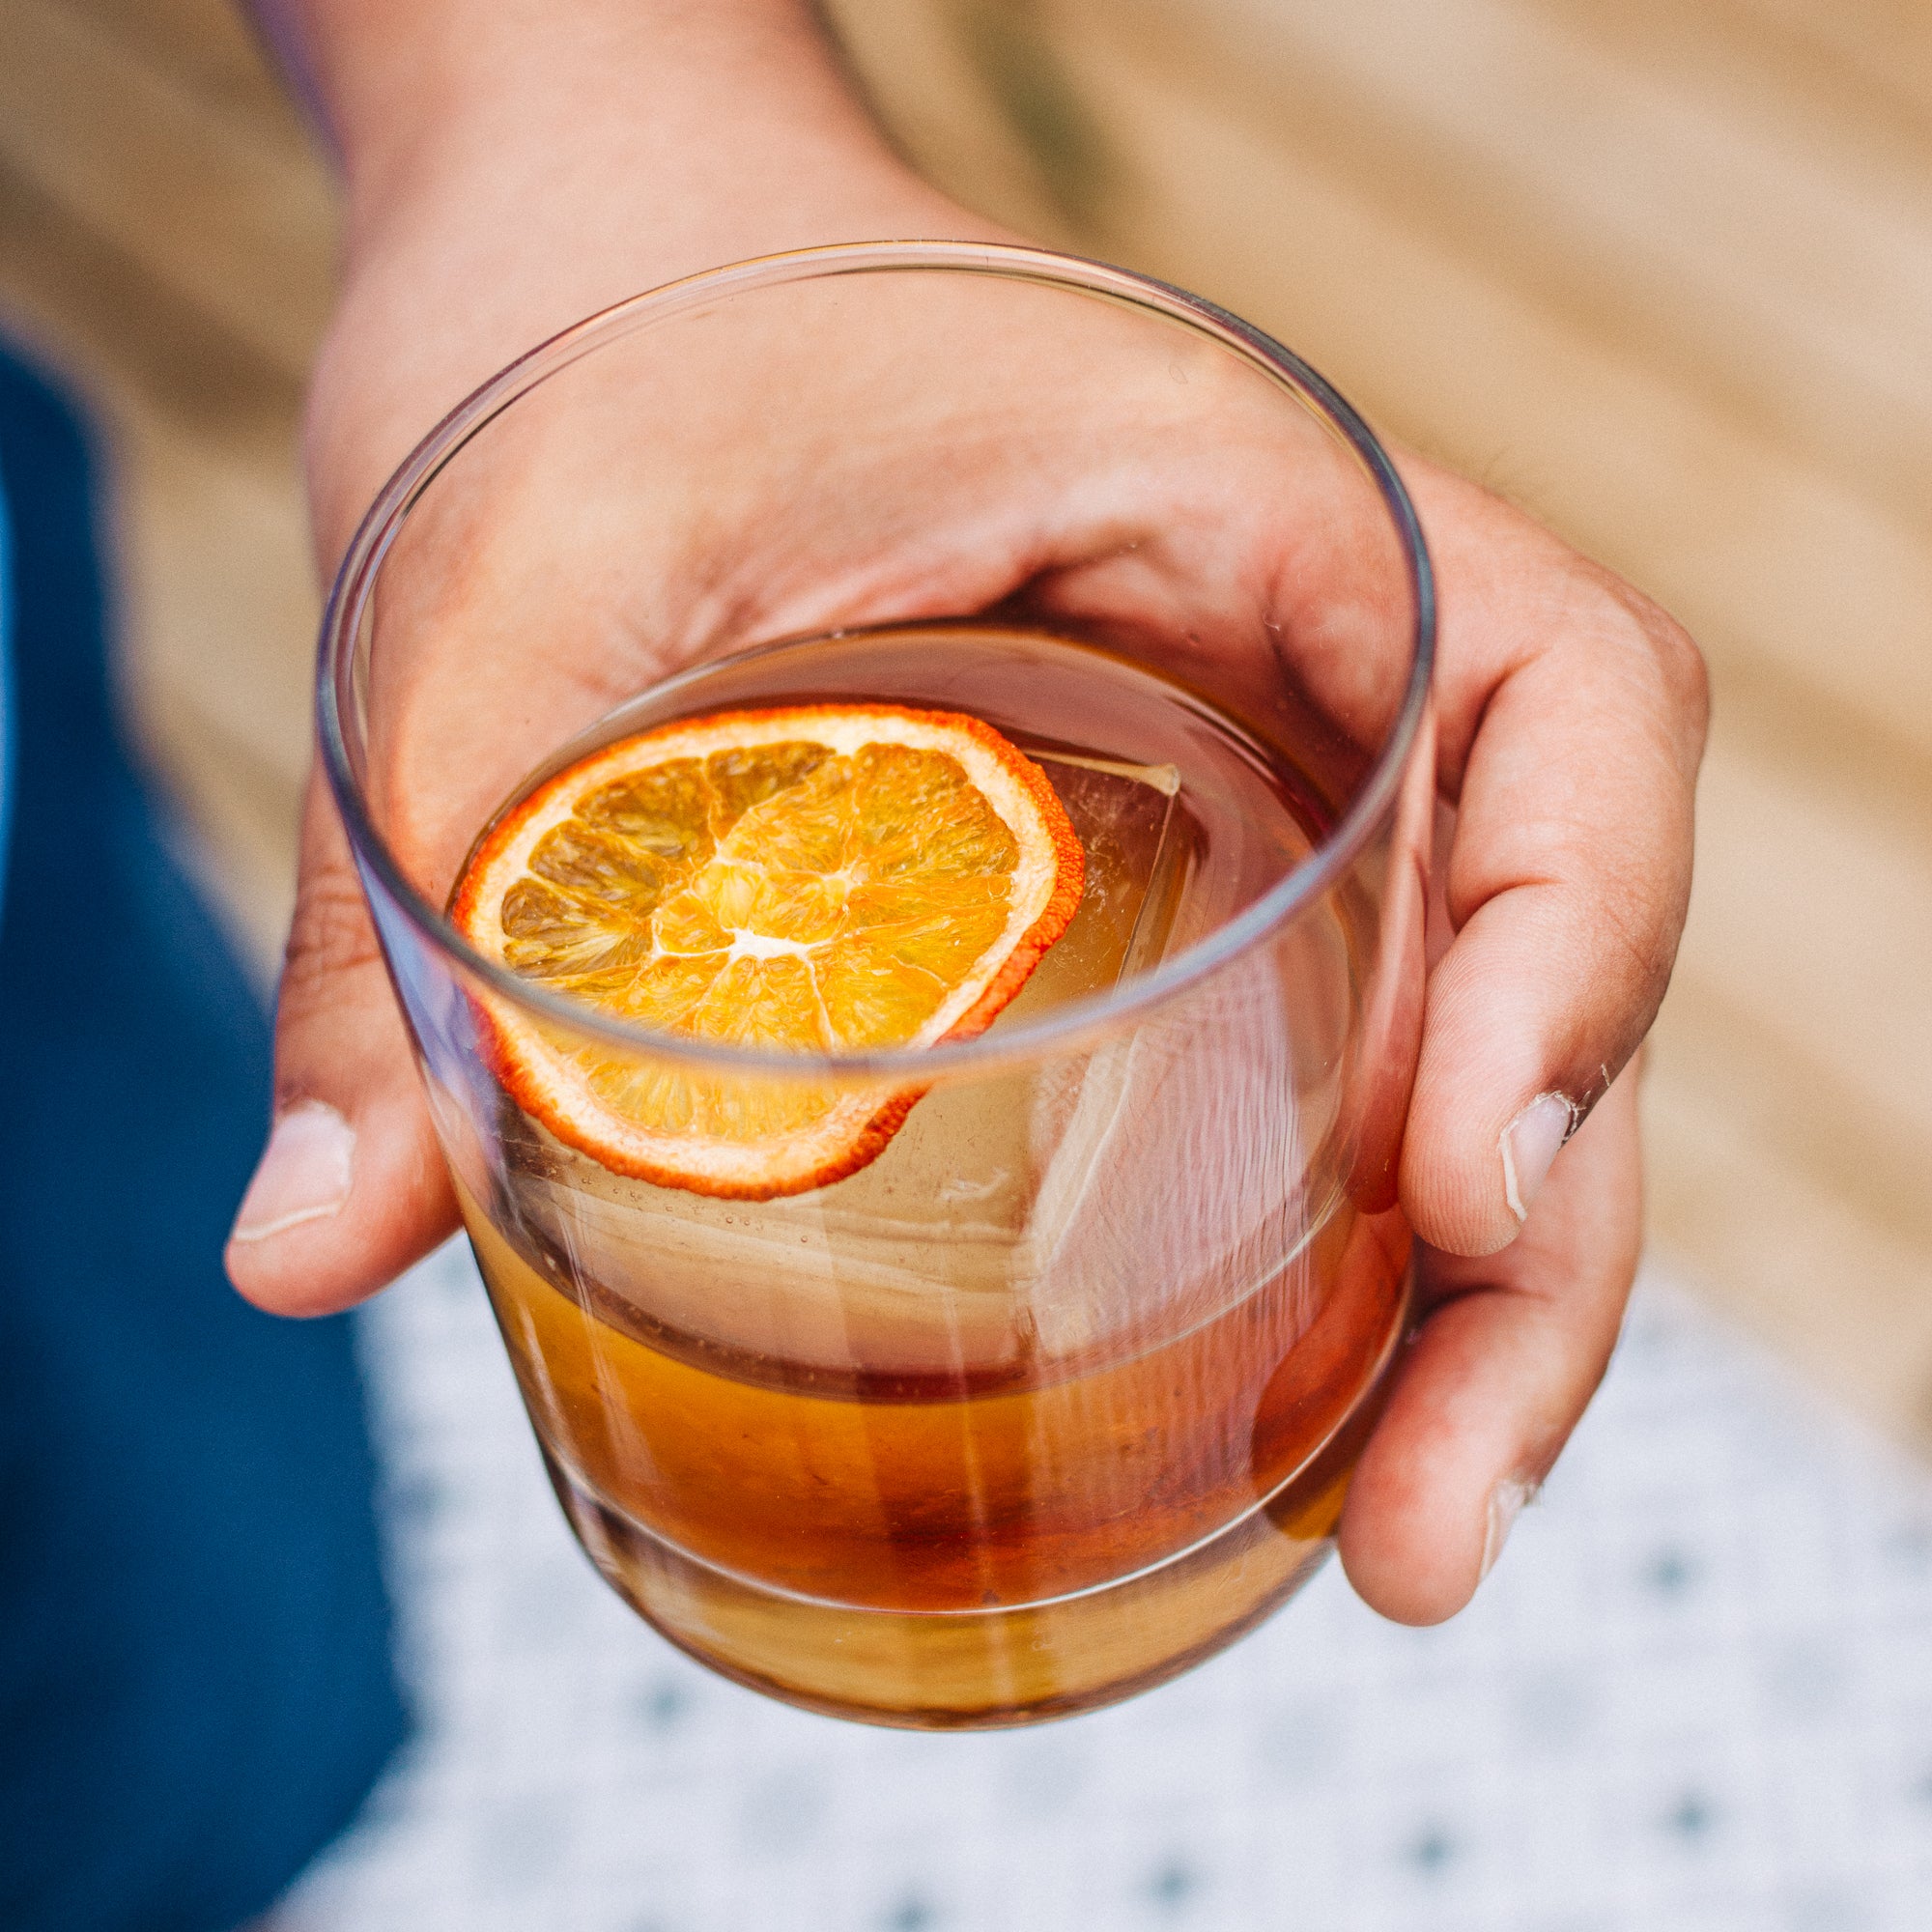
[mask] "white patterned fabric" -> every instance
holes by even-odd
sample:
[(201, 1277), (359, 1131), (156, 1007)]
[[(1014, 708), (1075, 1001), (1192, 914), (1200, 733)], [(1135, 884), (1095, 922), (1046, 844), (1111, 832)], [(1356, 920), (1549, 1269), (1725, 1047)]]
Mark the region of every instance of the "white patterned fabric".
[(1604, 1394), (1474, 1609), (1433, 1633), (1391, 1628), (1359, 1605), (1335, 1568), (1245, 1644), (1181, 1681), (1113, 1711), (1027, 1732), (945, 1738), (865, 1729), (790, 1711), (714, 1678), (662, 1643), (610, 1594), (572, 1546), (545, 1485), (468, 1254), (451, 1247), (423, 1265), (367, 1318), (384, 1416), (396, 1574), (424, 1733), (360, 1827), (289, 1903), (292, 1932), (1919, 1932), (1932, 1923), (1932, 1482), (1801, 1395), (1775, 1368), (1662, 1283), (1647, 1280)]

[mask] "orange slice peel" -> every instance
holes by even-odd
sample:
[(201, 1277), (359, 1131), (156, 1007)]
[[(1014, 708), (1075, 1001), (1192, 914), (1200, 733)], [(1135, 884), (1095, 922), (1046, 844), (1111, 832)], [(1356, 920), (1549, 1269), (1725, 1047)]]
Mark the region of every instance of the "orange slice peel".
[(543, 1020), (496, 994), (479, 997), (497, 1073), (519, 1105), (558, 1139), (618, 1174), (723, 1198), (765, 1199), (829, 1184), (869, 1164), (893, 1138), (923, 1088), (856, 1087), (832, 1076), (823, 1057), (927, 1047), (979, 1035), (1012, 999), (1074, 915), (1085, 886), (1082, 846), (1044, 773), (988, 724), (965, 715), (856, 702), (734, 712), (680, 722), (611, 745), (544, 781), (493, 822), (477, 843), (449, 904), (452, 923), (481, 953), (526, 979), (630, 1024), (678, 1038), (803, 1057), (798, 1076), (708, 1066), (668, 1043), (661, 1055)]

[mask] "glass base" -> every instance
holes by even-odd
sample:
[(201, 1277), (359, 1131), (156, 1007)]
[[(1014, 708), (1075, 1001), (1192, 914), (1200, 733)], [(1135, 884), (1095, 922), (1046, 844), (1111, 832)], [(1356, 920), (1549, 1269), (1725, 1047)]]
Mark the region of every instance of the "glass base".
[(1255, 1509), (1194, 1548), (1139, 1574), (1058, 1600), (959, 1612), (902, 1612), (844, 1605), (785, 1593), (700, 1562), (613, 1509), (545, 1450), (553, 1484), (582, 1544), (611, 1585), (669, 1641), (724, 1676), (781, 1699), (827, 1715), (901, 1728), (983, 1730), (1039, 1722), (1104, 1706), (1166, 1681), (1238, 1640), (1305, 1583), (1330, 1552), (1350, 1476), (1379, 1406), (1379, 1387), (1320, 1456)]

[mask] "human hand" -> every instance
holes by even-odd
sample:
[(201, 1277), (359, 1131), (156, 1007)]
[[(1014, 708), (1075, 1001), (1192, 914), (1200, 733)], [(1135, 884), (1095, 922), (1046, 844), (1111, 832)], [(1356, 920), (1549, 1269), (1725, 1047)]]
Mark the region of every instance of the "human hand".
[[(1437, 561), (1443, 616), (1437, 690), (1440, 784), (1450, 820), (1421, 1064), (1401, 1167), (1402, 1203), (1421, 1237), (1425, 1322), (1352, 1488), (1341, 1534), (1345, 1563), (1363, 1597), (1386, 1613), (1418, 1622), (1450, 1613), (1472, 1590), (1514, 1495), (1542, 1477), (1589, 1397), (1613, 1343), (1640, 1235), (1634, 1104), (1627, 1065), (1662, 996), (1689, 892), (1691, 783), (1703, 728), (1703, 682), (1693, 650), (1662, 613), (1474, 487), (1415, 461), (1405, 466)], [(469, 560), (425, 587), (437, 633), (461, 651), (480, 741), (514, 688), (536, 757), (618, 699), (680, 663), (736, 640), (996, 605), (1021, 592), (1043, 616), (1157, 624), (1161, 596), (1227, 566), (1264, 595), (1289, 578), (1281, 506), (1221, 482), (1222, 517), (1181, 527), (1175, 511), (1188, 479), (1151, 475), (1127, 429), (1111, 448), (1056, 428), (1081, 420), (1083, 398), (1006, 382), (1008, 408), (1029, 429), (1024, 465), (962, 465), (917, 554), (852, 541), (849, 515), (760, 542), (772, 506), (727, 491), (707, 530), (667, 517), (630, 517), (660, 548), (632, 546), (617, 601), (587, 625), (582, 606), (522, 602), (476, 526), (451, 533), (445, 554)], [(898, 232), (984, 232), (881, 157), (839, 162), (769, 233), (743, 219), (667, 246), (656, 230), (623, 245), (619, 197), (583, 190), (541, 244), (503, 250), (528, 185), (412, 201), (371, 225), (318, 384), (312, 446), (322, 553), (333, 556), (358, 505), (440, 407), (518, 349), (611, 294), (771, 242)], [(258, 1183), (229, 1259), (239, 1287), (268, 1307), (316, 1313), (368, 1293), (455, 1226), (448, 1185), (338, 826), (320, 785), (309, 800), (302, 887), (278, 1026), (279, 1150), (304, 1158)], [(451, 866), (499, 793), (426, 797), (417, 836)], [(840, 489), (830, 486), (837, 438), (807, 466), (841, 507), (865, 488), (848, 436)], [(873, 350), (845, 343), (854, 396), (877, 382)], [(1556, 1134), (1595, 1101), (1588, 1123), (1557, 1159)], [(532, 700), (526, 667), (568, 668)], [(719, 439), (702, 412), (683, 423), (693, 446)], [(590, 524), (559, 542), (603, 540)]]
[(1402, 1203), (1422, 1243), (1416, 1271), (1423, 1321), (1391, 1401), (1352, 1482), (1341, 1532), (1342, 1559), (1358, 1593), (1387, 1616), (1433, 1623), (1462, 1607), (1498, 1554), (1517, 1512), (1547, 1474), (1601, 1380), (1615, 1344), (1643, 1236), (1635, 1056), (1666, 986), (1690, 895), (1694, 786), (1709, 705), (1702, 661), (1684, 632), (1653, 604), (1472, 484), (1412, 460), (1404, 467), (1436, 564), (1441, 618), (1437, 665), (1439, 793), (1449, 808), (1438, 848), (1423, 1055), (1410, 1105), (1401, 1177)]

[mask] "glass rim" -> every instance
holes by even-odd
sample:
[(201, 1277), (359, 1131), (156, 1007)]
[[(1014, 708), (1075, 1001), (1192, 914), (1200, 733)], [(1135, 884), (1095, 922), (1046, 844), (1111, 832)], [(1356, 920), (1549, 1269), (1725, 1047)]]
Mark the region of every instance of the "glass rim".
[[(1048, 249), (977, 242), (916, 241), (838, 243), (753, 258), (674, 280), (594, 312), (525, 352), (457, 404), (396, 469), (366, 510), (334, 574), (323, 614), (316, 673), (318, 730), (325, 772), (357, 864), (371, 871), (423, 940), (510, 1005), (624, 1049), (744, 1076), (928, 1083), (946, 1074), (1000, 1068), (1076, 1049), (1210, 976), (1293, 918), (1350, 867), (1394, 803), (1428, 703), (1435, 645), (1436, 616), (1433, 567), (1416, 512), (1391, 459), (1360, 414), (1308, 363), (1257, 327), (1183, 289), (1106, 263)], [(1192, 327), (1260, 369), (1337, 430), (1374, 483), (1402, 547), (1414, 606), (1407, 686), (1386, 740), (1350, 803), (1309, 855), (1235, 918), (1153, 970), (1000, 1032), (927, 1046), (848, 1054), (761, 1051), (650, 1030), (535, 985), (479, 952), (410, 881), (370, 814), (351, 759), (347, 714), (353, 710), (355, 645), (377, 576), (412, 509), (447, 464), (501, 412), (561, 369), (613, 341), (727, 295), (834, 276), (908, 271), (955, 272), (1024, 281), (1122, 303)], [(709, 659), (648, 687), (660, 693), (716, 663)]]

